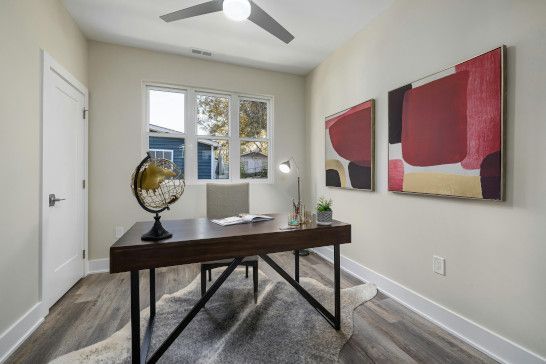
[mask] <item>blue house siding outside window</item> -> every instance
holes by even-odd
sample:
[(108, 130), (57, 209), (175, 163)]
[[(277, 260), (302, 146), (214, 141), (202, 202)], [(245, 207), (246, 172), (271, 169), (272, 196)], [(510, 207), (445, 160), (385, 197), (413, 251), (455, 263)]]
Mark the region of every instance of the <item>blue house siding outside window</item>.
[(198, 179), (212, 179), (212, 168), (213, 154), (211, 145), (203, 143), (198, 143)]
[[(149, 150), (171, 150), (173, 153), (173, 161), (181, 170), (184, 174), (184, 147), (185, 149), (184, 139), (159, 137), (149, 137)], [(213, 161), (213, 154), (211, 145), (204, 143), (198, 143), (198, 179), (211, 179), (212, 175)]]
[(184, 139), (173, 138), (155, 137), (149, 137), (149, 149), (152, 150), (156, 149), (161, 150), (171, 150), (173, 153), (173, 162), (179, 167), (183, 175), (184, 171)]

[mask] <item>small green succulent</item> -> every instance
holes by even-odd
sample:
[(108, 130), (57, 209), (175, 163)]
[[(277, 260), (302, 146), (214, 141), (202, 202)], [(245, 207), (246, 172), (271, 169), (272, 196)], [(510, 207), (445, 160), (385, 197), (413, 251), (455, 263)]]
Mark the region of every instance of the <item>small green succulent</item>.
[(332, 199), (328, 199), (324, 197), (320, 197), (317, 203), (317, 211), (321, 212), (328, 211), (332, 211), (331, 207), (332, 205)]

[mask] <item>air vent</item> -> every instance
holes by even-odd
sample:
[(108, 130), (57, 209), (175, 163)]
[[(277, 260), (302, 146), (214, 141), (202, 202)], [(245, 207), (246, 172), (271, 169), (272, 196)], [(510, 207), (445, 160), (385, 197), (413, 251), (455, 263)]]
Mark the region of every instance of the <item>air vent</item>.
[(206, 56), (208, 57), (212, 56), (212, 52), (204, 50), (196, 49), (192, 49), (192, 53), (198, 55)]

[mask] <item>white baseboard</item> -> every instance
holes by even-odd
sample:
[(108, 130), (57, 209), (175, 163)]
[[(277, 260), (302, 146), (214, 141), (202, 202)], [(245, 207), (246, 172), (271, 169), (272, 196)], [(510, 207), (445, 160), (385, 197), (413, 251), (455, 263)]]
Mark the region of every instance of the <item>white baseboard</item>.
[[(35, 330), (43, 321), (47, 311), (44, 312), (40, 301), (38, 302), (3, 333), (0, 336), (0, 363), (3, 363)], [(109, 258), (104, 259), (90, 260), (88, 263), (88, 274), (107, 272), (109, 271)]]
[(41, 302), (38, 302), (13, 324), (0, 335), (0, 363), (6, 361), (9, 356), (15, 352), (20, 345), (25, 341), (44, 320), (41, 304)]
[(105, 272), (109, 272), (109, 258), (105, 258), (101, 259), (89, 260), (89, 265), (88, 274), (101, 273)]
[[(498, 361), (505, 363), (521, 364), (525, 363), (532, 364), (546, 363), (546, 359), (470, 320), (440, 305), (402, 285), (342, 255), (340, 265), (344, 271), (362, 281), (375, 283), (383, 293), (464, 341)], [(333, 262), (333, 251), (329, 246), (312, 249), (328, 261)]]

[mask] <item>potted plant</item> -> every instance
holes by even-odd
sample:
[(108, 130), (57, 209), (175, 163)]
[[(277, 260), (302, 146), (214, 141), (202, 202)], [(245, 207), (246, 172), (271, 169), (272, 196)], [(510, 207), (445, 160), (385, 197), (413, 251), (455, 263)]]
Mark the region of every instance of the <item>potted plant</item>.
[(320, 197), (317, 203), (317, 224), (320, 225), (330, 225), (332, 222), (332, 200), (324, 197)]

